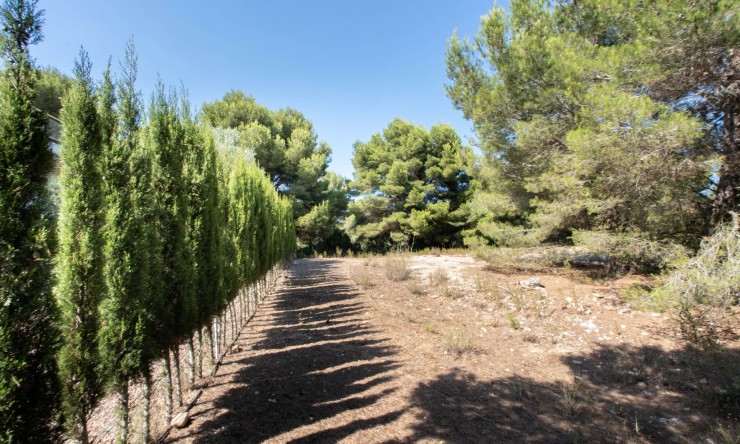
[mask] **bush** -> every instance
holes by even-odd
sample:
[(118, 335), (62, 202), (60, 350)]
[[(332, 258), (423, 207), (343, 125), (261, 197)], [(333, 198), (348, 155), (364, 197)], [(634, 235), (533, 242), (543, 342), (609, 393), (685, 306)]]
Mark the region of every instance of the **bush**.
[(578, 230), (573, 232), (572, 239), (576, 246), (584, 247), (588, 253), (606, 261), (610, 272), (622, 273), (632, 271), (644, 273), (653, 273), (661, 271), (685, 259), (688, 252), (685, 247), (671, 242), (653, 241), (634, 233), (615, 234), (602, 231), (584, 231)]
[(408, 279), (411, 275), (411, 271), (408, 267), (404, 258), (398, 257), (388, 257), (385, 262), (385, 276), (390, 280), (396, 282), (404, 281)]
[(668, 276), (663, 284), (654, 291), (656, 297), (671, 297), (675, 300), (678, 321), (685, 339), (694, 344), (708, 349), (716, 345), (722, 332), (731, 328), (733, 319), (736, 315), (740, 298), (740, 220), (734, 213), (732, 222), (718, 227), (712, 237), (705, 241), (695, 256)]

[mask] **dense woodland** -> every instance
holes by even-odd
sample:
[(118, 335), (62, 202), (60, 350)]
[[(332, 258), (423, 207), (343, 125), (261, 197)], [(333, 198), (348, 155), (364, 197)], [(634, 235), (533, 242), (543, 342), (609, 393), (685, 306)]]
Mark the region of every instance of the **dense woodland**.
[[(0, 442), (42, 442), (60, 437), (62, 423), (69, 435), (86, 442), (86, 418), (106, 392), (118, 397), (120, 442), (126, 442), (128, 383), (135, 380), (150, 384), (155, 363), (164, 361), (168, 378), (181, 373), (168, 367), (182, 344), (211, 347), (211, 356), (218, 355), (222, 313), (256, 305), (272, 269), (297, 251), (300, 255), (411, 251), (434, 247), (501, 248), (555, 244), (579, 247), (624, 271), (675, 272), (658, 291), (682, 302), (683, 315), (695, 320), (691, 304), (736, 305), (740, 280), (737, 270), (738, 227), (734, 216), (740, 204), (740, 17), (736, 1), (512, 0), (509, 12), (495, 6), (482, 20), (478, 36), (450, 36), (447, 47), (447, 93), (453, 105), (475, 126), (479, 156), (446, 124), (426, 128), (398, 118), (368, 140), (355, 142), (353, 156), (354, 178), (344, 178), (328, 170), (332, 149), (320, 140), (308, 118), (295, 109), (270, 110), (237, 89), (195, 111), (184, 92), (158, 84), (152, 97), (143, 99), (136, 86), (137, 56), (130, 41), (118, 72), (93, 66), (81, 50), (72, 78), (52, 67), (38, 68), (28, 48), (42, 39), (43, 12), (33, 0), (5, 0), (1, 9), (3, 67), (0, 92)], [(50, 115), (62, 121), (58, 182), (45, 124)]]

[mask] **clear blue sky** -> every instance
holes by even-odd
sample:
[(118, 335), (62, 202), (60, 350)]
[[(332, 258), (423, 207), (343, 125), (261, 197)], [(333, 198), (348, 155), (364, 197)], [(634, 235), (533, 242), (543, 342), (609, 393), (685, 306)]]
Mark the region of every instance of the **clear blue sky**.
[(57, 0), (39, 2), (46, 11), (45, 40), (31, 50), (39, 66), (51, 65), (69, 74), (81, 45), (89, 52), (97, 77), (111, 56), (116, 70), (128, 38), (133, 36), (139, 56), (139, 87), (147, 98), (159, 74), (165, 84), (185, 86), (195, 107), (220, 98), (230, 89), (239, 89), (254, 96), (258, 102), (272, 109), (292, 106), (313, 122), (319, 138), (329, 143), (334, 151), (329, 169), (351, 178), (352, 145), (356, 140), (364, 141), (384, 128), (394, 118), (399, 117), (427, 127), (440, 122), (451, 123), (466, 141), (472, 136), (471, 125), (454, 109), (445, 94), (445, 42), (455, 29), (463, 36), (474, 36), (481, 18), (493, 5), (493, 0), (329, 0), (195, 1), (152, 0), (144, 1)]

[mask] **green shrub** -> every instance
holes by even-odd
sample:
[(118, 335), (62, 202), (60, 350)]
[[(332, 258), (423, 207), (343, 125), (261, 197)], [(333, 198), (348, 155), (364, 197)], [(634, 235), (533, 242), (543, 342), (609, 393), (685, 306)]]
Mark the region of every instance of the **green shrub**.
[(572, 235), (572, 240), (576, 246), (584, 247), (588, 253), (606, 261), (609, 271), (620, 273), (632, 271), (646, 273), (653, 273), (661, 271), (685, 259), (688, 252), (685, 247), (671, 242), (649, 240), (635, 233), (614, 234), (603, 231), (589, 231), (575, 230)]
[(705, 241), (696, 255), (668, 276), (662, 285), (654, 291), (656, 297), (660, 298), (671, 297), (675, 302), (675, 307), (678, 321), (685, 339), (704, 348), (713, 347), (717, 342), (721, 333), (731, 327), (732, 318), (736, 316), (740, 302), (740, 221), (737, 215), (733, 214), (733, 222), (718, 227), (712, 237)]

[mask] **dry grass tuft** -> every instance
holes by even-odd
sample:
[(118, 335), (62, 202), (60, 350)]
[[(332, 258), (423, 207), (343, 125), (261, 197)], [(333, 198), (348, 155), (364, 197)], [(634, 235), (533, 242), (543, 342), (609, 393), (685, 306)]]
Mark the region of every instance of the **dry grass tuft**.
[(401, 257), (389, 257), (385, 259), (384, 269), (385, 275), (390, 281), (397, 282), (404, 281), (410, 278), (411, 274), (411, 270), (409, 269), (405, 259)]

